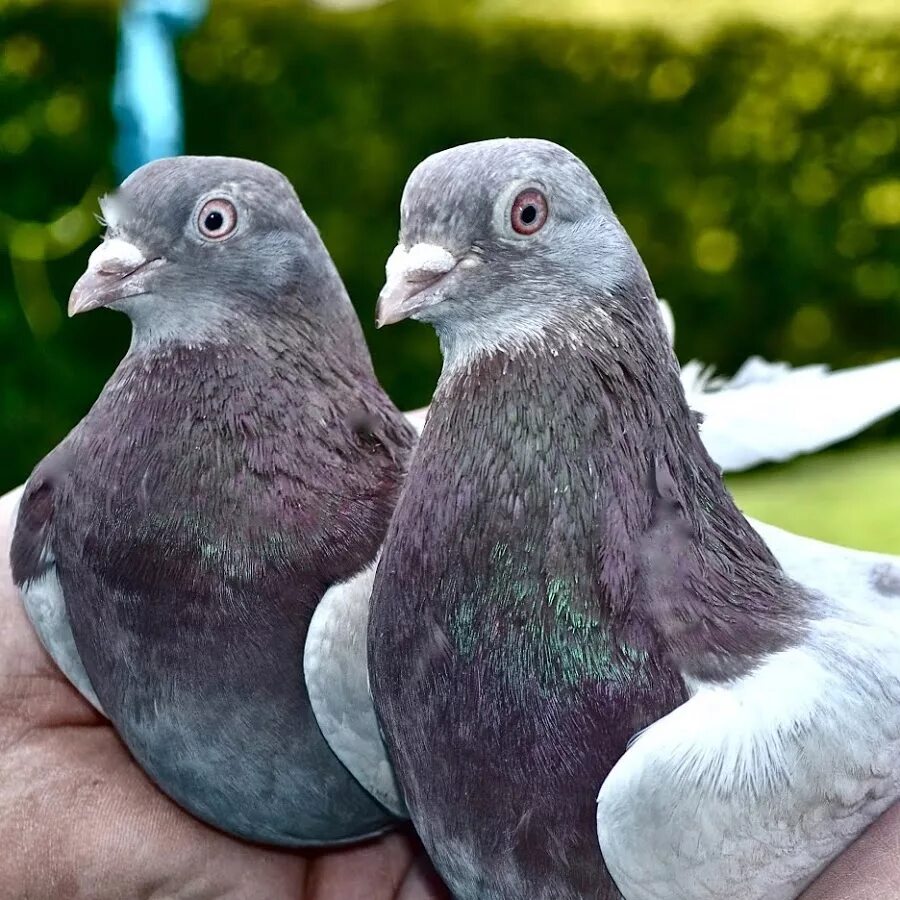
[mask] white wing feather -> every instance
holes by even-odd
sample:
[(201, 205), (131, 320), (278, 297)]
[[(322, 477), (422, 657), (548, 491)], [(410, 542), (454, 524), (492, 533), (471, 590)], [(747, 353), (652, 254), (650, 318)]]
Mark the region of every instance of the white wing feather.
[(409, 422), (413, 425), (419, 435), (421, 435), (427, 417), (428, 407), (424, 407), (416, 410), (407, 412), (404, 414)]
[(824, 366), (809, 366), (793, 369), (782, 363), (769, 363), (755, 357), (747, 361), (732, 380), (717, 379), (697, 362), (690, 362), (683, 368), (682, 378), (689, 404), (704, 416), (701, 433), (705, 445), (713, 460), (726, 471), (742, 471), (764, 463), (785, 461), (797, 455), (814, 452), (852, 436), (900, 409), (900, 359), (833, 372)]
[(769, 656), (752, 673), (726, 684), (691, 683), (692, 699), (639, 734), (601, 787), (598, 802), (598, 838), (608, 866), (626, 900), (718, 900), (731, 896), (749, 900), (791, 900), (870, 823), (900, 797), (900, 557), (845, 549), (798, 536), (758, 522), (752, 522), (789, 574), (827, 599), (825, 611), (802, 644)]
[(369, 602), (375, 571), (375, 563), (348, 581), (331, 587), (319, 602), (309, 627), (304, 653), (304, 672), (310, 701), (321, 731), (335, 754), (366, 790), (389, 810), (399, 816), (405, 816), (406, 812), (381, 735), (368, 684), (366, 640)]
[[(46, 572), (19, 592), (27, 614), (44, 648), (69, 681), (98, 712), (105, 715), (78, 653), (69, 620), (62, 588), (58, 578), (52, 547), (44, 547), (43, 561), (46, 565)], [(24, 486), (3, 497), (3, 505), (9, 504), (11, 511), (10, 530), (14, 528), (18, 513), (19, 505), (25, 490)]]

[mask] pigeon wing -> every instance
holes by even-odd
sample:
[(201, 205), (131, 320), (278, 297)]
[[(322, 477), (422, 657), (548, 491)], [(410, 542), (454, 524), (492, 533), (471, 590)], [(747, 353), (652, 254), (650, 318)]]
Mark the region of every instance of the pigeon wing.
[(715, 380), (696, 362), (689, 363), (683, 368), (682, 379), (690, 406), (704, 417), (700, 435), (713, 460), (725, 471), (742, 471), (764, 463), (781, 462), (802, 454), (812, 453), (852, 436), (900, 409), (900, 359), (833, 372), (823, 365), (795, 368), (751, 358), (731, 380)]
[(19, 590), (28, 616), (44, 648), (73, 686), (102, 714), (101, 706), (77, 650), (58, 573), (53, 545), (53, 524), (57, 488), (65, 457), (65, 450), (62, 444), (38, 466), (25, 486), (17, 492), (12, 500), (13, 506), (12, 514), (15, 525), (10, 553), (13, 578)]
[(331, 587), (320, 600), (310, 624), (304, 651), (304, 672), (310, 701), (320, 729), (334, 753), (365, 789), (389, 810), (399, 816), (407, 815), (383, 741), (369, 689), (366, 644), (369, 603), (375, 571), (374, 563), (350, 580)]

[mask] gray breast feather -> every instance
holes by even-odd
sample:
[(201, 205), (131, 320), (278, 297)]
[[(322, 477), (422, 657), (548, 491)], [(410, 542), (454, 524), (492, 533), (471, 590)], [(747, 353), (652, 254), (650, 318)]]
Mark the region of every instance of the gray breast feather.
[(304, 653), (304, 670), (309, 698), (319, 726), (334, 753), (361, 784), (383, 805), (398, 816), (407, 815), (381, 735), (368, 686), (366, 636), (370, 596), (376, 567), (374, 563), (348, 581), (331, 587), (319, 602), (309, 627)]

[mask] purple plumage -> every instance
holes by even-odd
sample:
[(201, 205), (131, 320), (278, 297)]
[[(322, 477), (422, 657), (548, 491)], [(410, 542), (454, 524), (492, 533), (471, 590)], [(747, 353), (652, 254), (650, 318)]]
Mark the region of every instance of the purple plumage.
[(449, 150), (425, 161), (410, 177), (401, 206), (401, 242), (388, 264), (388, 281), (378, 305), (381, 323), (413, 316), (433, 323), (443, 344), (444, 370), (385, 543), (374, 586), (368, 633), (372, 695), (410, 815), (439, 871), (460, 900), (612, 900), (620, 895), (602, 860), (595, 827), (598, 790), (634, 734), (680, 705), (688, 696), (688, 677), (723, 680), (751, 670), (761, 655), (796, 641), (799, 589), (784, 577), (771, 554), (737, 510), (699, 439), (645, 269), (589, 171), (566, 150), (541, 141), (492, 141)]
[[(228, 159), (180, 158), (150, 164), (129, 179), (111, 202), (106, 243), (73, 294), (73, 304), (101, 305), (104, 294), (133, 318), (133, 345), (86, 417), (36, 469), (25, 490), (12, 550), (13, 574), (29, 602), (51, 575), (65, 604), (79, 658), (97, 699), (140, 764), (165, 791), (194, 814), (226, 830), (253, 840), (289, 845), (347, 841), (384, 830), (393, 820), (348, 773), (326, 745), (312, 714), (303, 678), (303, 647), (310, 618), (323, 592), (369, 565), (380, 548), (414, 434), (377, 383), (354, 311), (325, 249), (284, 176), (260, 164)], [(144, 271), (137, 295), (121, 287)]]

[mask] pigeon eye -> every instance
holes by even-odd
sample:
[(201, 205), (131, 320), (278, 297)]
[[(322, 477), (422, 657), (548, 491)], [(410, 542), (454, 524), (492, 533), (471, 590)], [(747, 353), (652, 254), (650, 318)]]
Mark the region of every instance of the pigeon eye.
[(539, 191), (532, 189), (521, 192), (514, 200), (511, 211), (511, 224), (514, 231), (523, 235), (532, 235), (542, 228), (548, 218), (548, 204), (545, 196)]
[(233, 232), (237, 223), (237, 212), (234, 206), (230, 201), (223, 198), (209, 200), (204, 204), (199, 213), (197, 225), (200, 232), (204, 237), (214, 240), (223, 239)]

